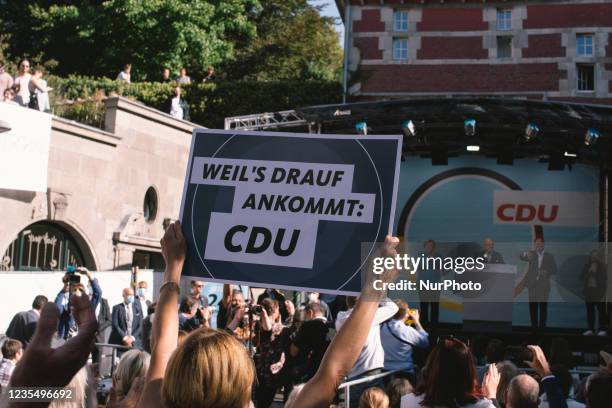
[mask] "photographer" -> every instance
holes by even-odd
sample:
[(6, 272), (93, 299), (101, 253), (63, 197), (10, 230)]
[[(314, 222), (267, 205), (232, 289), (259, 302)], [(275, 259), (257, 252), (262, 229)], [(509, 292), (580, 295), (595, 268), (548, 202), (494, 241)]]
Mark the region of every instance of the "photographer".
[(62, 279), (63, 287), (58, 294), (54, 302), (59, 309), (60, 318), (58, 326), (58, 337), (65, 340), (76, 335), (77, 331), (77, 325), (72, 315), (69, 303), (71, 296), (75, 295), (87, 294), (85, 286), (81, 281), (81, 276), (85, 275), (89, 281), (91, 288), (91, 292), (89, 295), (90, 303), (93, 310), (97, 307), (102, 295), (102, 291), (97, 279), (93, 275), (87, 268), (83, 267), (74, 268), (73, 266), (69, 266), (66, 273)]
[(248, 306), (246, 305), (243, 297), (236, 295), (235, 302), (231, 307), (225, 328), (225, 330), (236, 336), (239, 340), (246, 344), (251, 342), (252, 338), (251, 337), (254, 320), (253, 318), (253, 313), (261, 309), (261, 306), (256, 305)]
[(232, 285), (228, 284), (224, 284), (223, 289), (223, 296), (219, 304), (219, 309), (217, 315), (217, 329), (225, 329), (235, 314), (237, 308), (246, 306), (244, 296), (241, 290), (237, 288), (232, 288)]

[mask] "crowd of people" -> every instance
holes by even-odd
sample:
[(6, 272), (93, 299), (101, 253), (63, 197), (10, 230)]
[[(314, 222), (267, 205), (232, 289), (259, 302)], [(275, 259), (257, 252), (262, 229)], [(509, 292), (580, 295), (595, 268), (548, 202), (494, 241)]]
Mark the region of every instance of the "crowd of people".
[(54, 89), (49, 87), (45, 79), (43, 79), (44, 71), (42, 67), (31, 68), (29, 60), (23, 58), (18, 65), (18, 72), (13, 76), (5, 70), (6, 65), (4, 61), (0, 60), (0, 102), (8, 103), (30, 108), (45, 112), (50, 112), (49, 93)]
[[(366, 281), (361, 296), (337, 298), (328, 304), (318, 292), (308, 292), (305, 302), (297, 306), (276, 289), (265, 289), (257, 299), (247, 299), (240, 288), (225, 285), (214, 323), (214, 311), (203, 291), (204, 281), (192, 280), (188, 293), (182, 296), (179, 284), (187, 247), (178, 221), (168, 227), (161, 242), (166, 267), (157, 302), (151, 302), (146, 281), (123, 290), (123, 301), (110, 309), (97, 278), (85, 268), (69, 269), (63, 277), (61, 289), (52, 303), (42, 294), (34, 299), (31, 310), (18, 313), (11, 321), (1, 348), (0, 385), (4, 399), (8, 387), (71, 387), (77, 400), (52, 402), (51, 406), (96, 406), (96, 365), (101, 361), (93, 343), (107, 340), (120, 348), (121, 356), (113, 372), (111, 389), (105, 402), (107, 407), (269, 407), (282, 390), (285, 407), (328, 407), (348, 402), (354, 407), (373, 408), (465, 407), (474, 408), (504, 407), (511, 408), (609, 407), (612, 400), (612, 355), (602, 351), (603, 364), (597, 372), (577, 383), (569, 373), (568, 350), (558, 346), (547, 358), (539, 345), (529, 345), (518, 350), (505, 347), (500, 340), (490, 340), (482, 357), (475, 345), (455, 337), (440, 337), (433, 345), (417, 311), (400, 300), (392, 301)], [(395, 257), (398, 240), (388, 236), (383, 247), (384, 256)], [(382, 279), (387, 282), (395, 281), (399, 273), (391, 268), (380, 275), (368, 274), (366, 279)], [(428, 350), (424, 365), (417, 364), (414, 355), (416, 349)], [(346, 390), (341, 383), (364, 378)], [(21, 406), (17, 401), (5, 401), (10, 406)]]
[[(46, 74), (42, 67), (31, 68), (29, 60), (23, 58), (18, 65), (18, 72), (12, 75), (6, 71), (6, 63), (0, 59), (0, 102), (3, 102), (39, 110), (43, 112), (51, 112), (49, 94), (54, 88), (47, 86), (47, 81), (42, 77)], [(189, 105), (182, 95), (182, 85), (191, 84), (192, 80), (185, 67), (181, 67), (177, 76), (172, 79), (170, 69), (164, 68), (159, 81), (163, 83), (176, 83), (173, 93), (168, 99), (164, 107), (165, 112), (178, 119), (189, 120)], [(122, 82), (131, 83), (131, 64), (125, 64), (123, 70), (117, 75), (116, 80)], [(202, 83), (209, 83), (216, 80), (214, 67), (208, 66), (206, 74), (202, 79)]]

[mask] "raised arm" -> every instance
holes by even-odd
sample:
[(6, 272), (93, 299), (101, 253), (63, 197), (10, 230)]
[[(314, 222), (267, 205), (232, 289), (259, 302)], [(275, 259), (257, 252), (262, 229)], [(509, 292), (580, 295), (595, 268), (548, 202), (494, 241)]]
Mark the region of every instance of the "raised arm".
[[(328, 408), (335, 395), (337, 389), (354, 365), (364, 345), (378, 309), (379, 302), (384, 296), (383, 292), (374, 290), (368, 279), (351, 314), (335, 336), (328, 349), (315, 376), (306, 384), (291, 408)], [(397, 253), (395, 248), (399, 242), (397, 238), (388, 236), (385, 241), (384, 256), (394, 257)], [(385, 282), (390, 282), (395, 280), (397, 276), (397, 271), (393, 269), (377, 277)]]
[(168, 227), (161, 241), (162, 253), (166, 263), (164, 275), (164, 282), (160, 288), (160, 295), (152, 328), (152, 349), (150, 365), (142, 395), (138, 407), (161, 407), (161, 387), (164, 374), (171, 355), (177, 347), (179, 320), (178, 322), (179, 281), (186, 254), (186, 244), (181, 229), (180, 223), (177, 221)]

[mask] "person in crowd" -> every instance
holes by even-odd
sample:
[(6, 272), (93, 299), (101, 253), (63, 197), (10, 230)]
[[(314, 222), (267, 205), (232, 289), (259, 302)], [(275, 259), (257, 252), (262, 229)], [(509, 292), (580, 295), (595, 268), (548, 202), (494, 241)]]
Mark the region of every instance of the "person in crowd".
[(187, 75), (187, 71), (185, 67), (181, 67), (179, 71), (179, 75), (176, 81), (180, 84), (190, 84), (191, 82), (191, 78)]
[(305, 320), (297, 330), (291, 336), (290, 355), (294, 360), (293, 376), (295, 381), (299, 383), (305, 382), (312, 378), (318, 369), (320, 364), (329, 344), (329, 337), (330, 326), (324, 314), (324, 309), (320, 303), (310, 303), (305, 306), (304, 311)]
[(207, 71), (207, 75), (204, 77), (202, 82), (204, 83), (208, 82), (212, 82), (216, 79), (215, 75), (215, 71), (213, 66), (208, 66)]
[(16, 95), (14, 99), (15, 102), (22, 106), (28, 106), (30, 99), (30, 94), (29, 83), (31, 79), (30, 68), (30, 62), (26, 59), (22, 59), (19, 63), (18, 67), (19, 71), (13, 82), (13, 88), (15, 89)]
[(146, 376), (150, 363), (150, 355), (145, 351), (133, 349), (123, 354), (113, 374), (112, 381), (113, 381), (114, 397), (121, 400), (125, 398), (129, 392), (133, 383), (137, 378)]
[[(555, 376), (566, 402), (568, 408), (584, 408), (585, 405), (575, 400), (571, 397), (571, 393), (573, 386), (573, 378), (568, 368), (563, 365), (551, 365), (550, 369), (553, 376)], [(549, 408), (548, 398), (545, 392), (541, 397), (539, 408)]]
[(3, 102), (15, 105), (19, 105), (14, 101), (15, 95), (15, 91), (11, 88), (7, 88), (9, 89), (5, 89), (3, 93)]
[(132, 68), (131, 64), (125, 64), (123, 69), (117, 76), (116, 80), (120, 82), (130, 83), (131, 81), (131, 68)]
[(51, 387), (62, 388), (67, 386), (73, 378), (86, 364), (97, 330), (97, 323), (92, 305), (88, 296), (81, 292), (70, 297), (70, 305), (78, 325), (77, 335), (56, 348), (52, 348), (52, 340), (58, 327), (60, 312), (56, 304), (48, 301), (43, 308), (36, 330), (28, 347), (14, 370), (10, 383), (12, 387), (22, 388), (29, 387)]
[(124, 288), (122, 294), (123, 298), (123, 302), (114, 306), (112, 310), (112, 329), (109, 341), (112, 344), (116, 344), (128, 347), (139, 347), (141, 344), (142, 320), (142, 313), (139, 302), (135, 302), (134, 291), (130, 288)]
[(207, 307), (208, 305), (208, 299), (203, 292), (204, 288), (204, 282), (199, 280), (192, 280), (190, 283), (191, 293), (190, 291), (190, 296), (198, 308)]
[(178, 119), (184, 120), (188, 120), (188, 112), (189, 108), (187, 103), (183, 97), (182, 99), (182, 91), (180, 86), (176, 86), (174, 90), (174, 96), (170, 100), (168, 104), (168, 113), (172, 116)]
[(528, 287), (529, 305), (531, 324), (533, 329), (539, 328), (542, 329), (546, 327), (548, 303), (550, 288), (550, 277), (556, 273), (557, 269), (556, 263), (554, 257), (551, 253), (545, 252), (544, 238), (538, 235), (534, 241), (534, 250), (525, 252), (521, 254), (520, 259), (528, 262), (528, 270), (519, 287), (519, 293), (523, 287)]
[[(247, 305), (240, 303), (238, 303), (230, 309), (229, 312), (224, 329), (235, 336), (246, 345), (252, 345), (253, 340), (255, 319), (253, 311), (254, 309), (254, 305)], [(242, 298), (236, 294), (237, 300)]]
[(43, 79), (43, 71), (41, 67), (34, 69), (33, 74), (29, 83), (30, 98), (29, 107), (42, 112), (50, 112), (51, 109), (49, 99), (49, 92), (53, 90), (53, 88), (47, 86), (47, 81)]
[[(206, 313), (210, 308), (198, 308), (196, 303), (192, 297), (184, 297), (181, 301), (179, 309), (179, 329), (189, 333), (201, 327), (209, 327), (210, 319), (210, 313)], [(200, 313), (201, 309), (205, 311), (205, 314)]]
[(504, 360), (505, 354), (505, 350), (503, 342), (499, 339), (490, 339), (487, 343), (485, 351), (485, 356), (484, 363), (483, 367), (478, 367), (477, 372), (477, 378), (480, 383), (483, 379), (488, 369), (487, 366), (489, 364), (495, 364), (500, 362)]
[(27, 347), (33, 335), (40, 316), (40, 312), (49, 299), (43, 295), (37, 295), (32, 302), (32, 309), (28, 311), (18, 312), (12, 319), (6, 331), (6, 335), (10, 338), (18, 340), (26, 347)]
[(95, 377), (94, 377), (90, 366), (85, 365), (77, 372), (64, 389), (67, 391), (70, 390), (71, 398), (56, 398), (47, 406), (50, 408), (76, 408), (97, 406), (97, 399), (95, 385)]
[(360, 397), (358, 407), (361, 408), (389, 408), (389, 398), (385, 392), (381, 388), (377, 387), (371, 387), (363, 391)]
[[(397, 305), (389, 299), (385, 299), (377, 309), (375, 318), (373, 320), (367, 339), (357, 360), (349, 375), (351, 380), (366, 376), (380, 373), (384, 367), (385, 353), (381, 341), (381, 325), (397, 313), (399, 309)], [(383, 386), (381, 379), (373, 382), (368, 382), (357, 385), (350, 388), (350, 405), (356, 406), (363, 391), (370, 386)], [(335, 322), (336, 330), (340, 330), (346, 322), (350, 315), (355, 312), (355, 306), (356, 298), (352, 297), (347, 297), (348, 311), (339, 313)]]
[(149, 305), (147, 313), (147, 317), (143, 319), (142, 330), (142, 345), (143, 349), (149, 353), (151, 352), (151, 338), (152, 324), (154, 317), (155, 310), (158, 302), (154, 302)]
[(525, 374), (520, 374), (512, 379), (508, 387), (505, 399), (505, 406), (508, 408), (537, 408), (540, 402), (539, 395), (539, 383), (532, 377)]
[(11, 75), (5, 71), (5, 61), (0, 60), (0, 101), (4, 101), (4, 96), (5, 90), (12, 88), (14, 81)]
[(87, 294), (85, 286), (82, 282), (71, 281), (71, 277), (79, 276), (80, 277), (84, 275), (87, 277), (91, 291), (89, 296), (92, 307), (95, 310), (102, 296), (102, 290), (97, 280), (91, 271), (84, 267), (78, 267), (74, 271), (65, 273), (62, 279), (63, 285), (54, 302), (58, 307), (60, 311), (60, 322), (57, 335), (61, 339), (66, 339), (75, 335), (78, 328), (71, 310), (69, 306), (69, 299), (76, 294)]
[(286, 359), (287, 357), (285, 353), (288, 333), (281, 320), (279, 305), (277, 301), (270, 298), (265, 298), (261, 304), (261, 319), (258, 332), (257, 353), (255, 357), (255, 364), (257, 376), (257, 387), (255, 391), (256, 404), (258, 408), (268, 408), (272, 403), (277, 390), (281, 385), (283, 377)]
[[(434, 325), (438, 324), (439, 314), (439, 301), (440, 291), (424, 290), (419, 291), (421, 317), (424, 323)], [(426, 260), (429, 258), (428, 265), (417, 272), (417, 279), (421, 281), (440, 282), (442, 274), (441, 276), (442, 271), (437, 268), (437, 266), (432, 258), (438, 258), (439, 256), (436, 252), (436, 242), (430, 239), (425, 241), (423, 244), (424, 250), (423, 255)]]
[(148, 283), (145, 281), (141, 281), (137, 283), (136, 295), (137, 299), (140, 304), (141, 309), (143, 312), (143, 318), (148, 316), (148, 308), (152, 302), (147, 298), (148, 294)]
[[(393, 376), (408, 378), (411, 382), (415, 383), (416, 375), (413, 359), (413, 349), (416, 347), (421, 348), (425, 348), (429, 346), (429, 337), (420, 322), (420, 315), (417, 309), (411, 310), (406, 302), (398, 299), (394, 301), (398, 308), (398, 310), (392, 318), (381, 324), (380, 334), (381, 340), (384, 351), (384, 366), (385, 370), (394, 370), (399, 371)], [(407, 318), (413, 319), (414, 324), (414, 328), (405, 323)]]
[(263, 299), (269, 298), (277, 301), (279, 305), (281, 317), (282, 321), (286, 321), (289, 317), (290, 314), (287, 308), (286, 299), (284, 295), (277, 289), (273, 289), (267, 288), (258, 296), (257, 301), (257, 305), (262, 305)]
[(504, 260), (503, 256), (498, 252), (494, 250), (494, 241), (491, 237), (486, 237), (483, 241), (483, 251), (477, 256), (484, 258), (484, 263), (493, 264), (503, 264)]
[(588, 329), (583, 335), (595, 335), (595, 319), (597, 310), (599, 329), (596, 334), (603, 336), (607, 336), (607, 325), (608, 321), (606, 310), (607, 273), (605, 265), (601, 259), (598, 250), (593, 250), (590, 254), (589, 260), (584, 266), (580, 276), (583, 286), (583, 292), (586, 308)]
[[(440, 341), (428, 356), (421, 383), (417, 387), (415, 392), (404, 396), (401, 401), (401, 408), (440, 407), (493, 408), (494, 404), (486, 398), (478, 384), (476, 377), (476, 369), (471, 351), (466, 344), (456, 338), (447, 338)], [(499, 376), (495, 365), (490, 365), (490, 371)], [(494, 397), (498, 384), (494, 384), (492, 393)]]
[(510, 361), (504, 359), (504, 361), (497, 363), (496, 366), (499, 373), (499, 383), (497, 387), (496, 398), (498, 404), (501, 408), (505, 408), (505, 397), (510, 381), (515, 377), (520, 374), (518, 367)]
[(1, 348), (2, 355), (2, 359), (0, 362), (0, 393), (8, 386), (12, 375), (16, 365), (21, 359), (23, 354), (23, 345), (21, 341), (9, 338), (9, 339), (5, 341)]
[[(101, 297), (95, 310), (95, 315), (98, 322), (98, 332), (96, 336), (96, 343), (107, 344), (109, 340), (112, 329), (112, 314), (107, 298)], [(98, 364), (98, 371), (101, 373), (109, 373), (111, 369), (110, 365), (110, 361), (105, 361), (101, 359), (101, 355), (106, 354), (108, 355), (113, 351), (109, 348), (94, 347), (92, 351), (92, 361)]]
[(412, 393), (414, 389), (412, 383), (408, 379), (404, 378), (395, 378), (387, 384), (385, 389), (387, 394), (389, 398), (389, 408), (400, 408), (401, 400), (402, 396)]
[(217, 329), (225, 329), (228, 323), (228, 317), (235, 315), (235, 309), (245, 307), (245, 301), (244, 296), (241, 290), (237, 288), (232, 288), (232, 285), (228, 284), (224, 284), (223, 289), (223, 296), (219, 303), (219, 308), (217, 314)]
[(609, 373), (598, 373), (593, 375), (589, 379), (587, 386), (586, 395), (587, 408), (609, 408), (612, 397), (612, 375)]
[(307, 300), (306, 304), (315, 303), (319, 303), (322, 307), (324, 311), (324, 315), (326, 318), (328, 322), (332, 323), (333, 321), (332, 315), (330, 309), (328, 305), (325, 301), (321, 299), (321, 296), (319, 292), (306, 292), (306, 298)]
[(164, 68), (162, 72), (162, 76), (161, 81), (163, 83), (167, 83), (171, 82), (170, 75), (170, 69), (166, 68)]

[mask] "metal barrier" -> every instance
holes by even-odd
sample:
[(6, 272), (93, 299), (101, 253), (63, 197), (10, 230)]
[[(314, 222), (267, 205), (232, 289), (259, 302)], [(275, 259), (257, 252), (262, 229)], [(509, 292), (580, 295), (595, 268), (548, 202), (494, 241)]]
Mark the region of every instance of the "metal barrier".
[(350, 400), (349, 396), (350, 392), (350, 387), (356, 385), (369, 382), (381, 378), (386, 377), (397, 372), (397, 369), (392, 371), (388, 371), (381, 373), (369, 376), (363, 377), (353, 380), (342, 383), (338, 388), (337, 392), (340, 392), (341, 389), (345, 389), (345, 408), (350, 408)]

